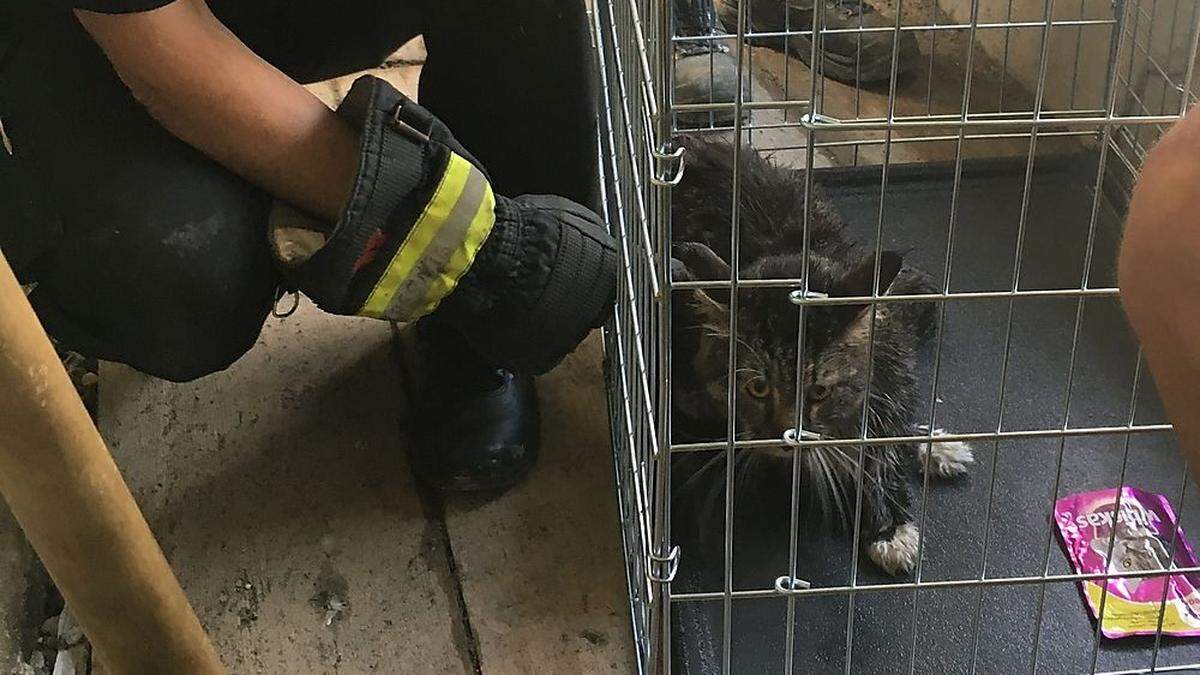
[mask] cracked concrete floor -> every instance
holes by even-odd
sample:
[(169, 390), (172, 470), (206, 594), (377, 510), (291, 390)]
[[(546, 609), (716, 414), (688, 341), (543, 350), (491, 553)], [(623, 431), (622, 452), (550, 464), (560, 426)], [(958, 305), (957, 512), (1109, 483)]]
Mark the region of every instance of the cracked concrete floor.
[[(100, 427), (166, 554), (231, 672), (359, 673), (565, 673), (632, 672), (633, 664), (598, 333), (538, 384), (544, 419), (542, 459), (528, 482), (497, 498), (441, 496), (418, 490), (407, 464), (403, 397), (391, 332), (384, 322), (327, 316), (305, 302), (293, 317), (269, 320), (256, 347), (227, 371), (182, 385), (153, 380), (120, 365), (103, 364), (101, 375)], [(374, 71), (413, 95), (422, 54), (419, 42), (398, 53), (391, 67)], [(334, 104), (348, 88), (350, 77), (311, 87), (326, 103)]]
[(231, 672), (558, 673), (629, 672), (631, 653), (597, 334), (539, 384), (545, 422), (543, 459), (527, 483), (495, 499), (441, 497), (418, 490), (407, 467), (399, 370), (389, 328), (383, 322), (328, 316), (306, 303), (293, 317), (269, 320), (257, 347), (229, 370), (182, 386), (154, 380), (122, 366), (104, 364), (101, 375), (100, 427), (167, 556)]

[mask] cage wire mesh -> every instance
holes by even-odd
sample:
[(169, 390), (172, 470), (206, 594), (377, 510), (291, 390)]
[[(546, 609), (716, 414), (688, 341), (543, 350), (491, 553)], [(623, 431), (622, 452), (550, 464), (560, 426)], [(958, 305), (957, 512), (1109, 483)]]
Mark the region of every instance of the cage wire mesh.
[[(1134, 673), (1200, 670), (1200, 647), (1161, 635), (1162, 605), (1156, 635), (1134, 641), (1105, 639), (1081, 602), (1076, 583), (1112, 575), (1075, 573), (1055, 539), (1053, 502), (1071, 492), (1130, 485), (1169, 496), (1184, 528), (1200, 532), (1200, 507), (1135, 343), (1123, 326), (1113, 268), (1120, 227), (1134, 178), (1149, 148), (1196, 100), (1200, 2), (1188, 0), (880, 0), (872, 11), (861, 3), (793, 0), (736, 0), (716, 6), (722, 23), (713, 35), (684, 35), (676, 15), (685, 0), (592, 0), (590, 11), (600, 93), (598, 145), (604, 214), (620, 241), (623, 266), (616, 314), (605, 332), (608, 387), (633, 627), (640, 672), (1041, 672)], [(797, 326), (813, 308), (867, 304), (872, 312), (916, 299), (936, 303), (937, 329), (919, 367), (923, 407), (910, 435), (886, 436), (819, 436), (802, 428), (805, 382), (799, 376), (792, 427), (780, 437), (749, 438), (737, 425), (736, 349), (727, 354), (727, 434), (718, 440), (682, 443), (673, 438), (672, 296), (689, 288), (729, 292), (731, 345), (742, 328), (736, 304), (749, 292), (785, 294), (794, 303)], [(688, 170), (688, 157), (676, 140), (680, 133), (738, 140), (733, 153), (764, 153), (804, 182), (806, 228), (820, 188), (865, 249), (903, 248), (932, 274), (937, 290), (916, 296), (825, 297), (800, 278), (739, 279), (741, 176), (733, 169), (726, 198), (732, 202), (730, 279), (671, 282), (672, 193)], [(973, 444), (976, 460), (969, 477), (941, 487), (918, 475), (913, 508), (920, 533), (914, 570), (898, 576), (879, 574), (861, 554), (861, 489), (851, 529), (821, 545), (801, 526), (802, 454), (816, 447), (862, 448), (955, 441)], [(677, 49), (695, 43), (719, 46), (751, 84), (729, 101), (674, 101), (673, 63)], [(865, 41), (872, 35), (892, 41), (891, 73), (880, 84), (827, 77), (825, 46), (832, 40)], [(784, 510), (764, 510), (737, 473), (738, 457), (783, 445), (790, 449)], [(697, 453), (715, 457), (719, 470), (706, 476), (721, 489), (706, 517), (680, 507), (678, 458)], [(900, 64), (900, 44), (909, 35), (919, 45), (915, 64)], [(845, 12), (843, 25), (831, 27), (825, 7)], [(680, 126), (680, 117), (699, 113), (708, 124)], [(1175, 568), (1144, 577), (1198, 572), (1196, 568)]]

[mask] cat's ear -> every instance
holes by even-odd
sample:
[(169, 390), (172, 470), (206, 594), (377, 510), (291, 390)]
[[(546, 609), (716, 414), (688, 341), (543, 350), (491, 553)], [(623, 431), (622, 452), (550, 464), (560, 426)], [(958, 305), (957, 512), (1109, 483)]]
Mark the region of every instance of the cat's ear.
[[(689, 328), (704, 327), (703, 335), (721, 334), (728, 329), (729, 319), (728, 305), (723, 301), (729, 294), (721, 289), (687, 289), (674, 291), (672, 304), (673, 308), (672, 322), (676, 328)], [(675, 243), (672, 248), (672, 281), (718, 280), (728, 279), (729, 266), (708, 247), (700, 243)]]
[(879, 283), (877, 287), (873, 285), (875, 272), (876, 258), (874, 254), (863, 259), (846, 274), (831, 290), (830, 295), (844, 297), (873, 296), (876, 290), (881, 295), (890, 287), (902, 268), (903, 258), (900, 253), (891, 250), (881, 252), (879, 256)]
[[(729, 264), (705, 244), (697, 242), (681, 242), (672, 245), (672, 280), (690, 280), (718, 281), (731, 279), (731, 270)], [(724, 304), (728, 302), (728, 291), (724, 289), (711, 289), (699, 293), (709, 300)]]
[[(879, 257), (879, 283), (877, 288), (874, 284), (876, 258), (874, 254), (866, 257), (850, 268), (846, 274), (830, 288), (829, 295), (837, 297), (868, 297), (874, 295), (876, 288), (881, 295), (889, 288), (899, 273), (903, 262), (901, 254), (893, 251), (881, 251)], [(834, 326), (846, 325), (855, 320), (870, 304), (850, 304), (848, 305), (835, 305), (829, 308), (829, 313), (834, 319)]]
[(705, 244), (698, 242), (680, 242), (672, 245), (672, 252), (673, 258), (679, 261), (686, 269), (692, 279), (707, 280), (728, 280), (730, 276), (730, 266), (721, 257)]
[(726, 335), (729, 329), (730, 313), (728, 305), (715, 299), (704, 290), (700, 289), (690, 289), (682, 291), (677, 291), (677, 300), (683, 301), (675, 303), (674, 307), (679, 308), (677, 313), (671, 320), (681, 327), (703, 327), (705, 335)]

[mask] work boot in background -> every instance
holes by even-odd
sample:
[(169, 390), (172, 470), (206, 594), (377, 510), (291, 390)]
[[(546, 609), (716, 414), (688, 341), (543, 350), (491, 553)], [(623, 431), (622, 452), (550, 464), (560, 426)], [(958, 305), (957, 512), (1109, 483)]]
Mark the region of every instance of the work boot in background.
[(423, 482), (437, 489), (459, 491), (496, 491), (510, 488), (524, 479), (537, 461), (540, 437), (539, 410), (533, 379), (490, 366), (471, 349), (466, 339), (448, 324), (426, 317), (400, 333), (397, 342), (403, 365), (402, 377), (409, 403), (410, 457), (415, 475)]
[[(674, 100), (675, 104), (734, 103), (739, 82), (736, 59), (728, 47), (715, 40), (675, 42), (674, 85)], [(704, 36), (724, 34), (717, 20), (713, 0), (674, 0), (676, 36)], [(713, 126), (733, 126), (734, 112), (731, 107), (722, 110), (681, 112), (676, 116), (679, 128), (693, 128)], [(750, 78), (748, 71), (741, 80), (743, 100), (749, 100)]]
[[(751, 4), (749, 21), (754, 32), (802, 31), (811, 29), (815, 11), (822, 11), (821, 24), (825, 30), (895, 27), (895, 20), (881, 15), (872, 4), (858, 0), (749, 0)], [(824, 76), (854, 86), (861, 86), (887, 82), (891, 76), (894, 31), (826, 33), (821, 38), (821, 71)], [(920, 54), (913, 32), (901, 32), (898, 45), (897, 76), (907, 73), (917, 64)], [(808, 36), (797, 36), (786, 39), (787, 50), (811, 67), (812, 43)], [(736, 16), (737, 0), (726, 0), (721, 11)], [(784, 45), (783, 40), (770, 40), (769, 44), (780, 47)]]

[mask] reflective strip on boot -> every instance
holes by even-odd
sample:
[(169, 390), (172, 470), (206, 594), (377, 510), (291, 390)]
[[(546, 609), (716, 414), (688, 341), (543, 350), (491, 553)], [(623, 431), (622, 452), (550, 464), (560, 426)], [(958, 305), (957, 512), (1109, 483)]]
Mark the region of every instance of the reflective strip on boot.
[(460, 155), (452, 153), (437, 188), (422, 213), (395, 254), (359, 312), (363, 316), (401, 321), (411, 321), (431, 312), (446, 295), (453, 291), (459, 279), (467, 271), (491, 230), (495, 220), (494, 212), (495, 198), (485, 175)]

